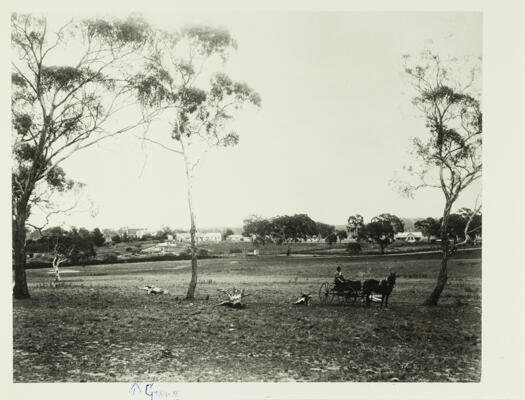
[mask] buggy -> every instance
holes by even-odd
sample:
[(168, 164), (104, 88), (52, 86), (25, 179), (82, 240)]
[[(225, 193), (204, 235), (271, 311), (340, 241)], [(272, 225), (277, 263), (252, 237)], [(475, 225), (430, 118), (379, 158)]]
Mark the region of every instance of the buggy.
[(336, 298), (339, 303), (354, 304), (357, 300), (357, 298), (362, 296), (362, 285), (361, 281), (346, 280), (344, 283), (332, 283), (326, 282), (322, 283), (319, 289), (319, 296), (321, 304), (331, 304)]

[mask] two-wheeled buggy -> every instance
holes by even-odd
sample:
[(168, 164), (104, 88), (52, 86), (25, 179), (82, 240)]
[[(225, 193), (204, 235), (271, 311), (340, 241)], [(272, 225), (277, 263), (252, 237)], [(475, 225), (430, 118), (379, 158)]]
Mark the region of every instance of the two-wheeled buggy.
[(326, 282), (322, 283), (319, 289), (319, 299), (322, 304), (330, 304), (336, 301), (342, 304), (354, 304), (360, 296), (362, 298), (362, 285), (361, 281), (344, 280), (346, 281), (339, 283), (332, 283)]

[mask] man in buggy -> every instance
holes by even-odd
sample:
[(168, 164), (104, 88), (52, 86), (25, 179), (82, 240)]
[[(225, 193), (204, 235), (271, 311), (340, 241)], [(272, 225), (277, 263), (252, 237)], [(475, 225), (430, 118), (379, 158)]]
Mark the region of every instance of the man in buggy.
[(334, 283), (337, 288), (343, 288), (345, 285), (346, 280), (345, 279), (341, 271), (341, 267), (339, 266), (337, 266), (336, 273), (334, 279)]
[(341, 271), (341, 267), (338, 265), (334, 279), (334, 288), (336, 292), (340, 293), (344, 293), (348, 296), (352, 296), (356, 301), (358, 295), (362, 288), (361, 281), (357, 280), (356, 281), (349, 279), (345, 279)]

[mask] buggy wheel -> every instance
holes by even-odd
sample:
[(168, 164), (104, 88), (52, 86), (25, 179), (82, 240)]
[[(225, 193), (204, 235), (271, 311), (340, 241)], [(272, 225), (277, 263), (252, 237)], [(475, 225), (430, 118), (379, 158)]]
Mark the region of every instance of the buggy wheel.
[(333, 297), (333, 293), (331, 292), (331, 288), (329, 284), (330, 283), (324, 282), (326, 283), (321, 284), (319, 291), (319, 298), (321, 303), (324, 304), (331, 303)]

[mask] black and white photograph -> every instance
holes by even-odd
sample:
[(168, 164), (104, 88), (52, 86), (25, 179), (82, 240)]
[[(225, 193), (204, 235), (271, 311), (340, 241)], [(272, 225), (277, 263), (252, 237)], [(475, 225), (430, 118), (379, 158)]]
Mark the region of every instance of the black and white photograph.
[[(486, 264), (485, 198), (491, 189), (485, 184), (485, 94), (484, 13), (476, 10), (276, 10), (188, 9), (173, 7), (140, 10), (9, 10), (10, 152), (11, 244), (11, 381), (15, 384), (120, 383), (120, 399), (187, 399), (179, 383), (326, 383), (325, 397), (314, 391), (311, 398), (328, 398), (333, 383), (482, 383), (485, 370), (484, 354), (486, 268), (504, 271), (504, 265)], [(516, 306), (522, 298), (501, 286), (495, 290)], [(521, 246), (503, 232), (510, 248)], [(509, 272), (505, 280), (519, 280)]]

